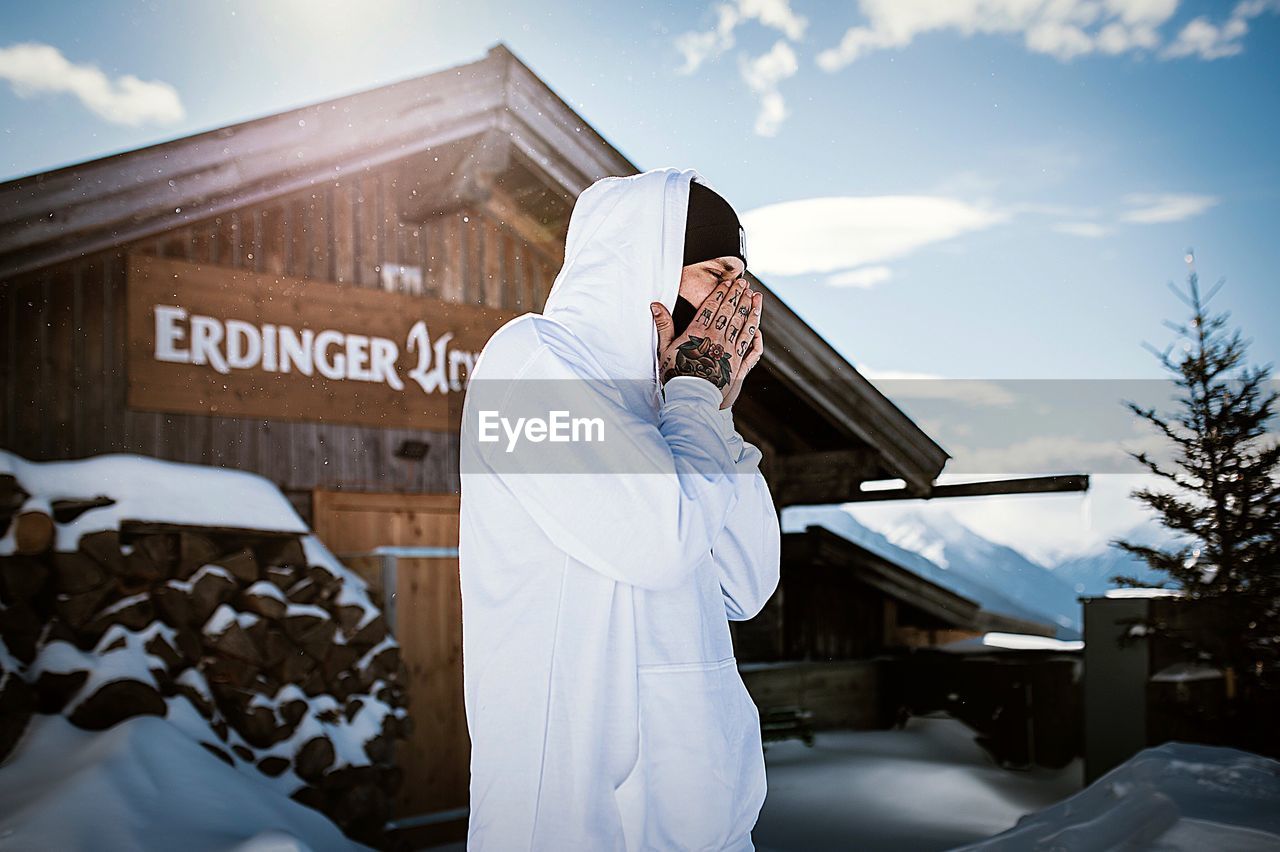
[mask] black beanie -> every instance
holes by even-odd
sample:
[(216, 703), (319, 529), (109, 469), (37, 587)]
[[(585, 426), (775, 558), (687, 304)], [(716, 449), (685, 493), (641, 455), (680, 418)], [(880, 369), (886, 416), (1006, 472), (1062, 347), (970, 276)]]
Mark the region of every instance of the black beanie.
[(722, 197), (707, 186), (691, 180), (685, 234), (683, 267), (724, 256), (737, 256), (746, 267), (745, 243), (745, 232), (732, 206)]

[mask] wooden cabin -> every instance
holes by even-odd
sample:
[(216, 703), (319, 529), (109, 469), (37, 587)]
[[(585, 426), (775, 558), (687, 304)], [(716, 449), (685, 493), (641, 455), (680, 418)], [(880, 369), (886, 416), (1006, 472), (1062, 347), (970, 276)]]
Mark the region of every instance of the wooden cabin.
[[(458, 493), (455, 413), (470, 363), (491, 332), (511, 316), (540, 309), (560, 268), (569, 216), (578, 193), (600, 177), (640, 171), (501, 43), (477, 61), (379, 88), (0, 184), (0, 445), (33, 461), (128, 453), (253, 471), (276, 482), (325, 542), (381, 588), (408, 667), (415, 732), (402, 755), (407, 777), (398, 811), (409, 826), (466, 814), (469, 746), (462, 706), (460, 608), (456, 560)], [(901, 496), (930, 497), (948, 455), (759, 281), (767, 303), (769, 347), (737, 406), (743, 436), (761, 447), (778, 506), (863, 499), (862, 481), (901, 479)], [(779, 594), (755, 622), (735, 626), (745, 644), (787, 643)], [(692, 164), (713, 179), (715, 163)]]

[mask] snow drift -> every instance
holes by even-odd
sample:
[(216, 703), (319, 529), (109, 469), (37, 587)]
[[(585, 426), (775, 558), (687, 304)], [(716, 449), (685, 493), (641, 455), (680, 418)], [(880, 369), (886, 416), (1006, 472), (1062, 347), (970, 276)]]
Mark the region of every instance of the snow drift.
[(226, 765), (167, 720), (150, 716), (134, 717), (98, 733), (81, 730), (60, 716), (35, 716), (18, 747), (0, 771), (0, 845), (13, 849), (182, 850), (186, 852), (289, 852), (368, 849), (348, 839), (327, 817), (283, 795), (269, 784)]
[(1169, 743), (1143, 751), (1074, 796), (1022, 819), (1013, 829), (963, 849), (986, 852), (1011, 852), (1035, 849), (1104, 851), (1109, 850), (1147, 849), (1165, 852), (1199, 852), (1204, 849), (1249, 852), (1280, 849), (1280, 762), (1234, 749), (1177, 743)]

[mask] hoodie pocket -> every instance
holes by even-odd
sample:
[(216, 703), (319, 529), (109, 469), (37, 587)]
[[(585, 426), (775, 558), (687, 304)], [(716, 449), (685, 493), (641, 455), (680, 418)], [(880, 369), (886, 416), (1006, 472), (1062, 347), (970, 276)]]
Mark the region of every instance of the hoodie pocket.
[(695, 663), (644, 665), (639, 667), (642, 780), (637, 781), (644, 791), (644, 849), (683, 850), (719, 850), (737, 831), (742, 811), (740, 798), (752, 786), (751, 765), (743, 758), (750, 741), (749, 728), (757, 719), (744, 705), (734, 657)]

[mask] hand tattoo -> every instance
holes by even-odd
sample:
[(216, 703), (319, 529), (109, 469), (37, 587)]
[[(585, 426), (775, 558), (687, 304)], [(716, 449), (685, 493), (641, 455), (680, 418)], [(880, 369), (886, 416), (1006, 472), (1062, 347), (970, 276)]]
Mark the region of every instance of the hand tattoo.
[(665, 373), (664, 382), (676, 376), (683, 375), (694, 376), (708, 380), (722, 389), (728, 385), (731, 377), (731, 364), (729, 352), (720, 344), (711, 342), (710, 338), (691, 337), (677, 348), (673, 365)]

